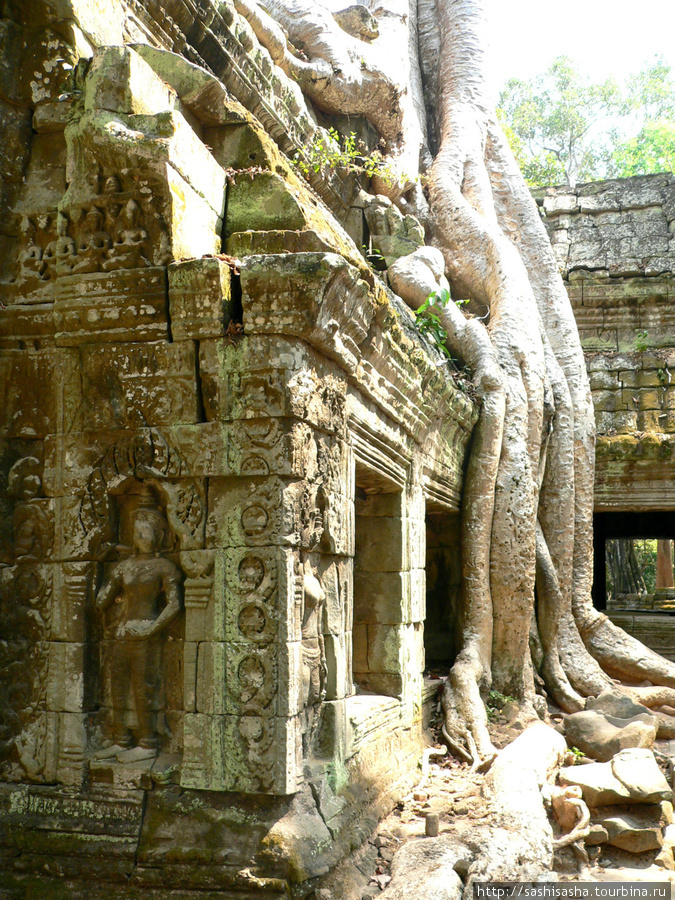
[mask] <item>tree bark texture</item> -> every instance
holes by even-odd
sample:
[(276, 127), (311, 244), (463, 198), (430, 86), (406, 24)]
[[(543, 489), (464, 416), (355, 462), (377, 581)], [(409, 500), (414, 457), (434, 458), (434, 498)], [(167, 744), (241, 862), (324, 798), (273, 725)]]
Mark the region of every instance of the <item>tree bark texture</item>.
[[(463, 596), (462, 648), (454, 663), (443, 696), (446, 739), (457, 754), (478, 763), (493, 756), (484, 702), (490, 687), (517, 699), (526, 718), (546, 713), (536, 689), (529, 637), (534, 626), (542, 650), (539, 673), (551, 697), (566, 711), (582, 709), (586, 698), (625, 680), (633, 693), (640, 682), (675, 689), (675, 665), (658, 657), (618, 629), (592, 606), (592, 528), (595, 437), (593, 408), (584, 359), (570, 303), (540, 216), (488, 101), (485, 80), (485, 18), (482, 0), (368, 0), (363, 4), (379, 26), (379, 37), (345, 33), (327, 7), (309, 0), (235, 0), (276, 62), (295, 78), (310, 101), (324, 113), (365, 115), (380, 133), (396, 179), (386, 190), (404, 212), (424, 209), (428, 242), (442, 251), (454, 300), (469, 300), (487, 313), (481, 322), (451, 303), (441, 311), (449, 349), (471, 369), (481, 409), (465, 483), (462, 507)], [(653, 706), (665, 705), (657, 690)], [(664, 734), (672, 727), (662, 715)]]

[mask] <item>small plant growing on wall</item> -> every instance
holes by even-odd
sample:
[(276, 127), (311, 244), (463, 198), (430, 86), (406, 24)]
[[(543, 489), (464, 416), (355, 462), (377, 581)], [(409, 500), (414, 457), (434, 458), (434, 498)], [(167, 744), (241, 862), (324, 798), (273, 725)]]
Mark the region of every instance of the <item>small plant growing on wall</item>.
[[(435, 345), (448, 359), (453, 359), (446, 345), (448, 335), (446, 330), (442, 325), (440, 317), (434, 308), (444, 308), (452, 299), (449, 289), (445, 288), (440, 291), (432, 292), (423, 303), (415, 312), (415, 323), (418, 331), (432, 341)], [(454, 301), (458, 307), (470, 302), (467, 300)]]
[(645, 351), (648, 347), (649, 339), (649, 331), (644, 330), (637, 333), (634, 342), (634, 350), (637, 352), (641, 352)]

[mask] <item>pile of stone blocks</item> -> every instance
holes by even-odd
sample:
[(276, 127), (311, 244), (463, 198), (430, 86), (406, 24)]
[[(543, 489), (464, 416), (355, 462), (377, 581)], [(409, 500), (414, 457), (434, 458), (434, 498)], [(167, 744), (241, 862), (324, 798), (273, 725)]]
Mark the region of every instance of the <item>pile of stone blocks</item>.
[(666, 840), (666, 830), (673, 821), (672, 790), (661, 771), (651, 750), (646, 748), (623, 749), (607, 762), (592, 763), (562, 768), (559, 781), (564, 785), (573, 785), (581, 788), (583, 799), (591, 813), (591, 830), (585, 841), (589, 846), (606, 844), (635, 854), (661, 850)]

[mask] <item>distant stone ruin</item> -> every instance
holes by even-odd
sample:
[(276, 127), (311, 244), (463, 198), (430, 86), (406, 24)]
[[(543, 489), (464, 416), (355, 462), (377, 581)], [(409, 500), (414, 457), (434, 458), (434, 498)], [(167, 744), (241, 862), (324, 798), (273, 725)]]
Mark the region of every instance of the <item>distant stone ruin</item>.
[[(587, 364), (596, 416), (597, 436), (595, 498), (595, 604), (605, 608), (605, 541), (634, 538), (671, 539), (675, 537), (675, 176), (664, 174), (588, 184), (572, 189), (548, 189), (538, 197), (574, 310)], [(664, 587), (651, 592), (632, 590), (609, 604), (608, 613), (615, 622), (665, 657), (675, 659), (675, 621), (666, 614), (675, 610), (675, 589)]]

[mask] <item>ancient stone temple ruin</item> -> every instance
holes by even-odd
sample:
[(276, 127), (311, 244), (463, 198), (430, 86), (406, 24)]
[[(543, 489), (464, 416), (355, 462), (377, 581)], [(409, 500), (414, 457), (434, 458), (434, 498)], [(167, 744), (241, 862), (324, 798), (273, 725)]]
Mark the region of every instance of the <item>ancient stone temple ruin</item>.
[[(597, 440), (594, 531), (595, 535), (594, 602), (602, 609), (605, 605), (605, 542), (614, 538), (675, 538), (675, 177), (665, 174), (583, 185), (574, 190), (559, 188), (543, 192), (540, 201), (576, 317), (587, 366), (596, 415)], [(607, 612), (616, 623), (671, 660), (675, 653), (675, 622), (667, 613), (675, 608), (675, 591), (664, 589), (648, 595), (629, 594)]]
[[(436, 691), (422, 676), (429, 663), (448, 667), (457, 652), (460, 506), (464, 469), (478, 410), (464, 378), (415, 326), (413, 315), (375, 271), (424, 245), (424, 228), (382, 198), (363, 203), (363, 177), (343, 169), (293, 165), (299, 151), (321, 142), (328, 126), (374, 144), (366, 121), (325, 116), (280, 72), (230, 0), (63, 0), (3, 5), (0, 116), (3, 218), (0, 224), (0, 449), (0, 896), (10, 898), (307, 897), (324, 874), (368, 837), (379, 819), (418, 778), (425, 707)], [(616, 515), (673, 514), (672, 262), (673, 178), (552, 192), (543, 200), (587, 350), (600, 431), (596, 528), (603, 542)]]
[(190, 897), (193, 890), (226, 897), (305, 896), (315, 881), (370, 832), (397, 792), (414, 782), (421, 747), (426, 615), (428, 655), (445, 662), (452, 643), (452, 598), (458, 579), (457, 525), (463, 466), (477, 411), (439, 352), (416, 331), (409, 309), (374, 275), (357, 248), (372, 241), (393, 259), (423, 243), (419, 227), (385, 204), (366, 226), (355, 175), (310, 172), (311, 187), (287, 159), (318, 133), (320, 117), (275, 67), (230, 3), (46, 2), (9, 5), (0, 25), (6, 62), (1, 81), (3, 217), (0, 239), (0, 340), (2, 376), (0, 731), (1, 896)]

